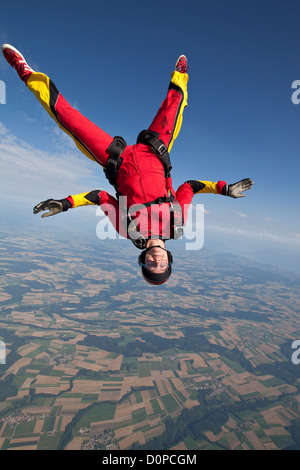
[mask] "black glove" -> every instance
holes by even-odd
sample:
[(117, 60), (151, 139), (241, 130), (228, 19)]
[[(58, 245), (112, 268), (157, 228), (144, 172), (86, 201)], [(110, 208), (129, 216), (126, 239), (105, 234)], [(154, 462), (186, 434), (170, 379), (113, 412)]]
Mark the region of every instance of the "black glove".
[(52, 199), (48, 199), (48, 200), (40, 202), (40, 203), (36, 205), (33, 209), (33, 213), (36, 214), (42, 211), (46, 210), (50, 211), (45, 213), (41, 216), (42, 218), (54, 215), (61, 212), (67, 211), (71, 206), (70, 200), (66, 199), (56, 200)]
[(234, 184), (225, 185), (223, 188), (222, 193), (223, 195), (235, 198), (246, 197), (244, 196), (246, 195), (241, 192), (251, 189), (253, 185), (253, 181), (249, 178), (240, 181)]

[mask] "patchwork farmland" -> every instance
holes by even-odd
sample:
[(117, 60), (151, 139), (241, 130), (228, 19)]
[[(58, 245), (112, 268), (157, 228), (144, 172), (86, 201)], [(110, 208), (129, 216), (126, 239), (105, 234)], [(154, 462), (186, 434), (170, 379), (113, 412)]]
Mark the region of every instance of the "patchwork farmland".
[(130, 253), (115, 261), (115, 266), (111, 267), (111, 252), (103, 251), (97, 259), (92, 247), (74, 248), (72, 253), (64, 254), (64, 244), (57, 244), (53, 253), (46, 242), (37, 241), (41, 249), (30, 250), (26, 234), (23, 239), (5, 241), (2, 245), (0, 297), (0, 338), (6, 345), (6, 364), (0, 364), (0, 449), (32, 450), (53, 449), (175, 449), (180, 450), (203, 449), (269, 449), (300, 448), (300, 369), (291, 362), (291, 341), (300, 338), (300, 319), (299, 279), (292, 275), (285, 277), (268, 268), (232, 261), (226, 265), (226, 277), (221, 264), (212, 257), (204, 259), (196, 281), (190, 279), (191, 258), (182, 262), (180, 276), (175, 274), (169, 286), (154, 292), (151, 287), (137, 286), (123, 275), (128, 270)]

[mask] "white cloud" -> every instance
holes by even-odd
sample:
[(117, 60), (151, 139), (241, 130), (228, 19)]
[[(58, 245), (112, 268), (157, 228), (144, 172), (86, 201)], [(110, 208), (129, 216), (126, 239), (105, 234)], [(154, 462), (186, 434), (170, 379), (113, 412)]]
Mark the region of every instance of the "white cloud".
[(241, 217), (245, 218), (246, 216), (247, 218), (247, 215), (243, 213), (236, 211), (234, 211), (235, 213)]
[(101, 167), (89, 160), (74, 149), (74, 145), (68, 148), (63, 142), (57, 145), (59, 152), (50, 153), (40, 150), (32, 145), (19, 139), (10, 132), (4, 125), (0, 123), (0, 165), (1, 191), (2, 197), (7, 197), (16, 201), (34, 202), (36, 203), (45, 198), (52, 197), (62, 198), (70, 194), (96, 189), (101, 185), (101, 190), (103, 187), (103, 179)]
[(4, 135), (8, 133), (9, 132), (7, 128), (0, 122), (0, 135)]
[(240, 227), (224, 226), (205, 224), (205, 230), (211, 232), (225, 234), (233, 237), (237, 235), (244, 238), (246, 242), (247, 237), (248, 239), (257, 240), (257, 242), (272, 242), (276, 244), (292, 247), (296, 249), (300, 249), (300, 237), (298, 233), (286, 235), (273, 233), (265, 230), (253, 230), (241, 229)]

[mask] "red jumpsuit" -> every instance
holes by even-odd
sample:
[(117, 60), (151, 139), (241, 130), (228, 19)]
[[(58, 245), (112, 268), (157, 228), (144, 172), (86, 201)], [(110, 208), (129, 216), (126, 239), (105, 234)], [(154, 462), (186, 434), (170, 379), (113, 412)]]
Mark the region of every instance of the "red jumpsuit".
[[(194, 194), (201, 192), (208, 192), (222, 194), (222, 188), (226, 183), (221, 181), (217, 183), (192, 180), (181, 185), (175, 192), (172, 186), (171, 178), (166, 178), (163, 164), (151, 148), (147, 145), (139, 143), (134, 145), (127, 145), (122, 154), (123, 161), (117, 175), (118, 192), (125, 197), (127, 208), (132, 208), (136, 204), (144, 204), (157, 198), (173, 194), (182, 207), (184, 223), (186, 222), (188, 209)], [(109, 135), (82, 115), (65, 100), (54, 84), (46, 75), (39, 73), (32, 73), (27, 82), (27, 86), (36, 96), (50, 115), (64, 131), (72, 137), (79, 148), (84, 154), (105, 168), (109, 155), (107, 150), (114, 138)], [(167, 95), (148, 130), (158, 133), (159, 137), (165, 144), (169, 152), (180, 130), (183, 110), (187, 105), (187, 87), (188, 75), (175, 71), (172, 76)], [(137, 212), (140, 233), (147, 239), (152, 238), (158, 238), (166, 239), (170, 238), (170, 219), (169, 202), (146, 207)], [(118, 200), (105, 191), (98, 190), (67, 197), (72, 208), (82, 205), (98, 204), (109, 218), (118, 232), (125, 237), (130, 238), (119, 216), (120, 206)]]

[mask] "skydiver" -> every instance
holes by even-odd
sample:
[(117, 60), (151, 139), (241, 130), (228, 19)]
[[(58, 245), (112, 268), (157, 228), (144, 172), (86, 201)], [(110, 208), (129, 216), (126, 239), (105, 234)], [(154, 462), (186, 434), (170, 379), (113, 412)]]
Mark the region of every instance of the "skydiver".
[(175, 192), (172, 185), (169, 153), (181, 129), (183, 111), (187, 105), (188, 66), (186, 57), (182, 54), (176, 62), (166, 96), (149, 128), (138, 135), (137, 144), (127, 145), (123, 138), (117, 136), (113, 138), (81, 114), (66, 101), (49, 77), (32, 69), (18, 50), (9, 44), (4, 44), (1, 49), (5, 58), (10, 65), (15, 68), (19, 76), (62, 130), (72, 137), (76, 145), (87, 157), (101, 165), (107, 178), (117, 192), (116, 198), (102, 190), (95, 190), (59, 199), (49, 199), (36, 205), (33, 210), (34, 214), (48, 210), (41, 217), (47, 217), (84, 205), (99, 205), (104, 213), (108, 216), (118, 233), (131, 240), (138, 249), (142, 250), (138, 258), (143, 278), (150, 284), (163, 284), (171, 275), (173, 258), (171, 252), (165, 248), (165, 240), (181, 238), (187, 218), (188, 209), (194, 195), (202, 193), (212, 193), (237, 198), (244, 197), (243, 191), (251, 189), (253, 182), (249, 177), (234, 184), (228, 184), (224, 181), (213, 182), (209, 181), (191, 180), (184, 182)]

